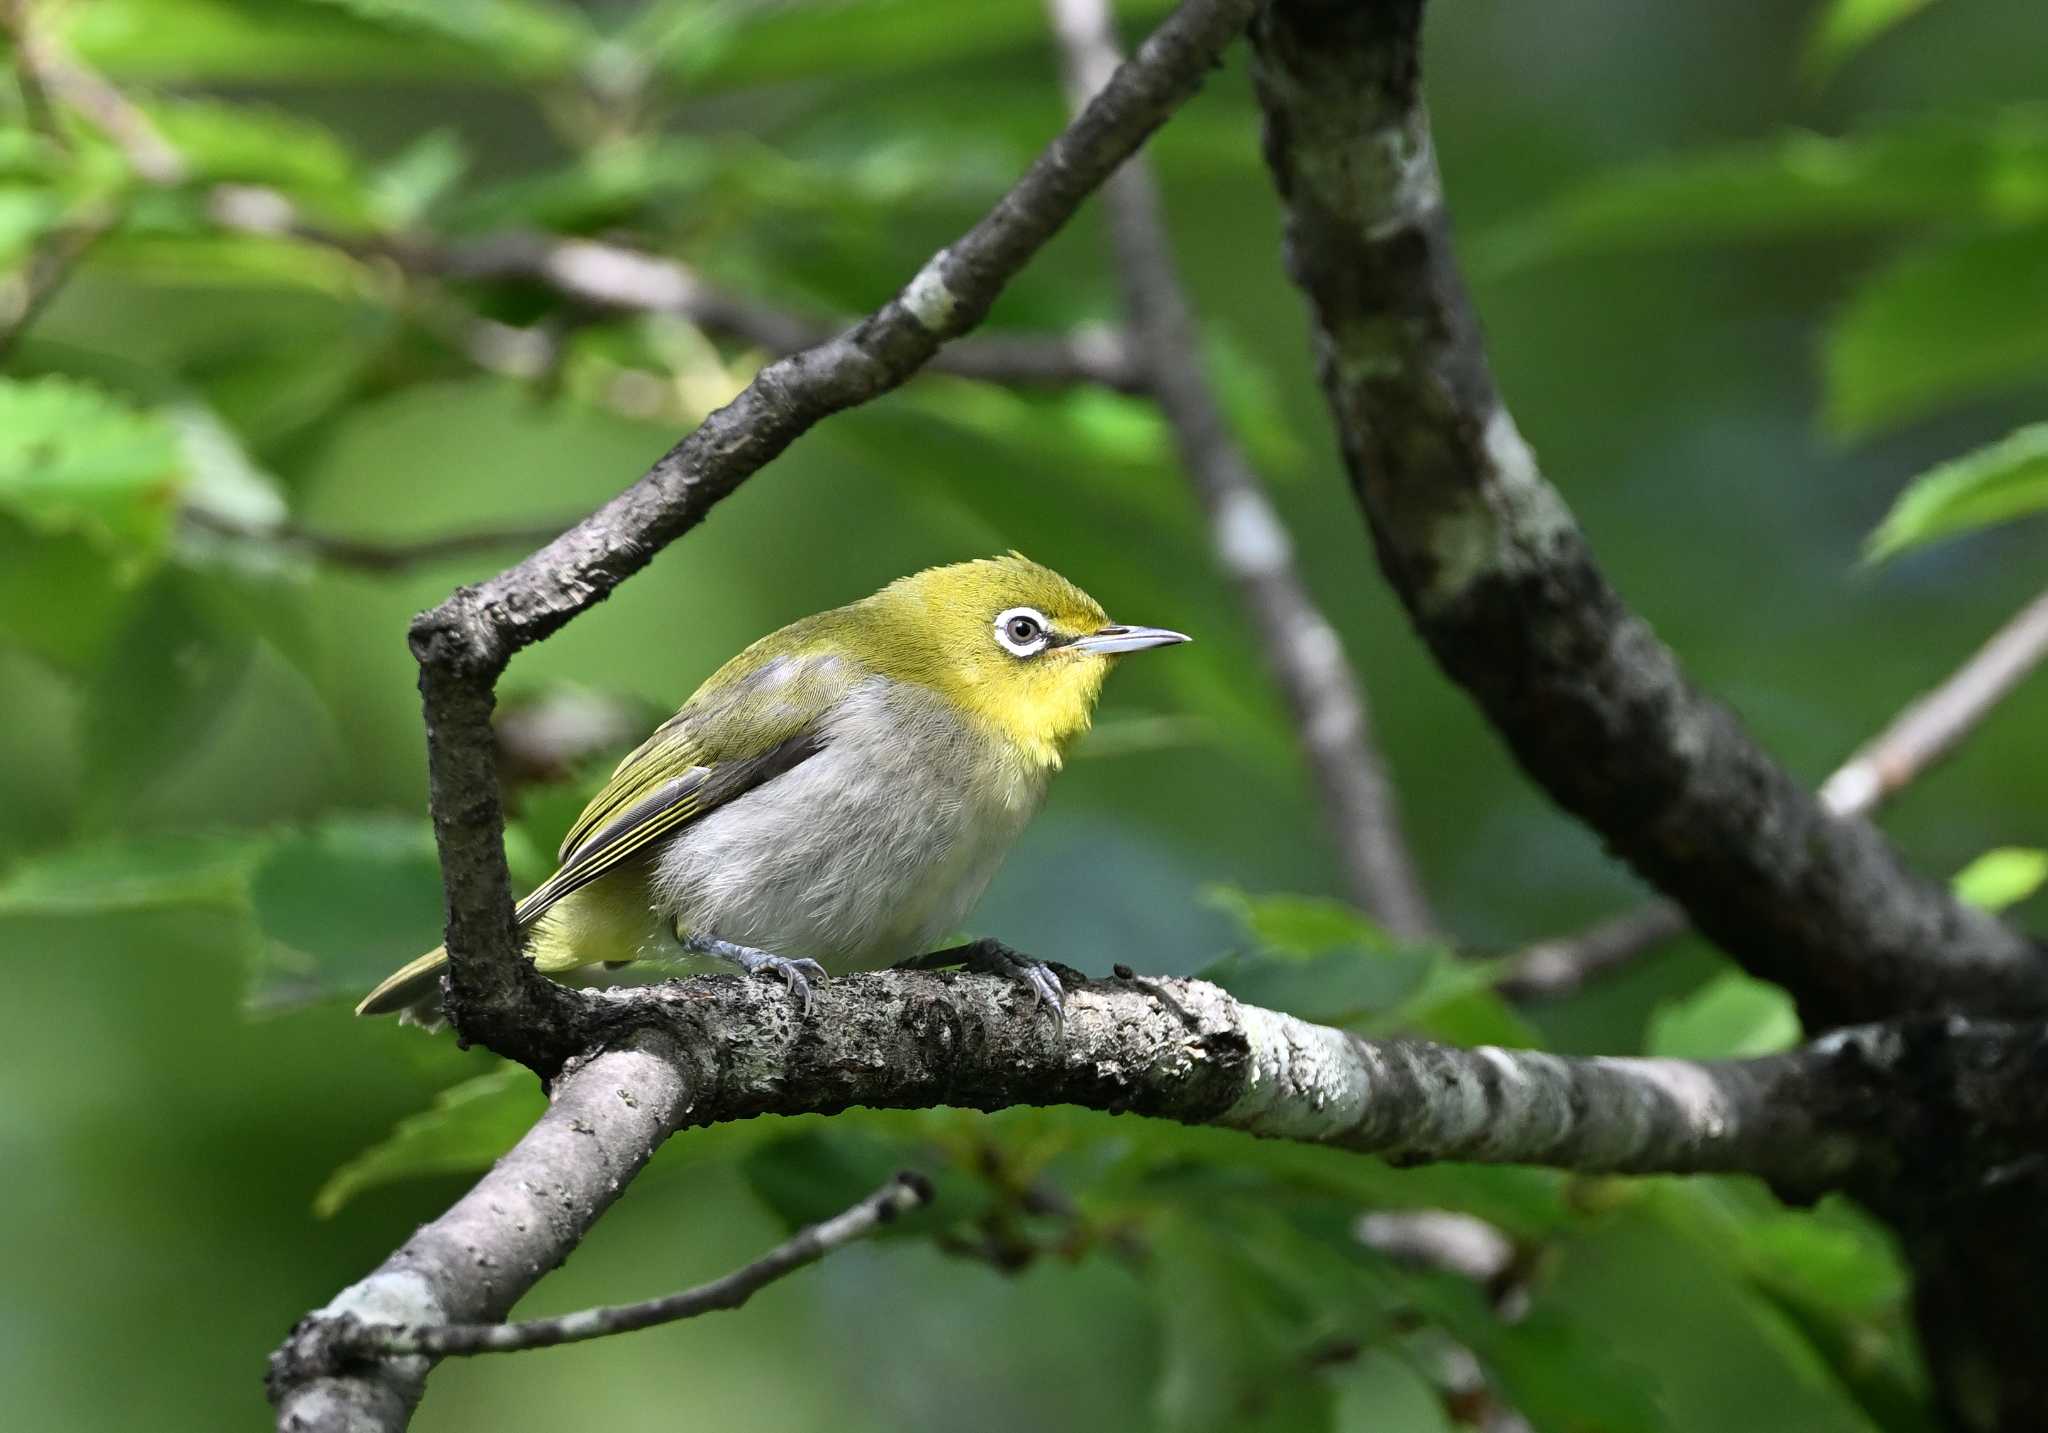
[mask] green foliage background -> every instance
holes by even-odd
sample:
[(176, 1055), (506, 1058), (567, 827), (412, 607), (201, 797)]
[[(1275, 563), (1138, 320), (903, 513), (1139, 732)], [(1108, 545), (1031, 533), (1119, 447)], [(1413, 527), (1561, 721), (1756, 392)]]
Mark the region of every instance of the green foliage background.
[[(69, 232), (99, 235), (0, 376), (0, 1070), (0, 1376), (17, 1427), (258, 1427), (261, 1357), (286, 1328), (441, 1208), (537, 1108), (529, 1083), (443, 1041), (346, 1015), (369, 979), (435, 940), (438, 910), (406, 618), (517, 551), (368, 576), (212, 529), (278, 523), (387, 539), (564, 517), (611, 494), (758, 361), (678, 323), (604, 318), (567, 334), (561, 370), (538, 384), (479, 373), (449, 334), (464, 313), (534, 324), (552, 301), (518, 284), (438, 290), (316, 245), (222, 234), (206, 214), (213, 183), (268, 184), (336, 233), (622, 232), (754, 295), (822, 314), (870, 309), (995, 196), (1062, 119), (1052, 60), (1033, 0), (558, 5), (538, 0), (103, 0), (56, 10), (55, 33), (143, 105), (192, 172), (151, 185), (89, 127), (54, 144), (15, 94), (0, 132), (0, 261), (17, 272)], [(1815, 778), (2040, 586), (2042, 463), (2048, 320), (2048, 111), (2037, 106), (2048, 16), (2028, 0), (1659, 7), (1439, 6), (1429, 55), (1438, 144), (1504, 388), (1622, 588), (1791, 766)], [(1430, 1380), (1455, 1340), (1542, 1430), (1908, 1430), (1927, 1426), (1896, 1265), (1881, 1235), (1846, 1206), (1790, 1212), (1741, 1182), (1583, 1181), (1518, 1170), (1412, 1169), (1062, 1111), (769, 1122), (678, 1139), (531, 1308), (635, 1298), (726, 1269), (883, 1169), (914, 1161), (941, 1178), (934, 1218), (769, 1291), (742, 1313), (584, 1347), (443, 1368), (418, 1428), (928, 1427), (1443, 1429), (1455, 1413)], [(1085, 969), (1208, 970), (1252, 998), (1365, 1027), (1605, 1052), (1750, 1053), (1797, 1037), (1785, 999), (1690, 942), (1562, 1005), (1517, 1015), (1487, 993), (1472, 963), (1636, 897), (1631, 879), (1534, 793), (1420, 651), (1374, 573), (1310, 376), (1241, 50), (1154, 148), (1215, 369), (1370, 689), (1420, 857), (1459, 951), (1397, 949), (1327, 897), (1337, 884), (1280, 710), (1149, 410), (1105, 394), (1025, 395), (932, 377), (810, 435), (610, 601), (513, 665), (508, 696), (588, 688), (664, 710), (752, 636), (922, 565), (1016, 546), (1068, 572), (1122, 616), (1194, 631), (1198, 645), (1119, 676), (1101, 726), (977, 916), (979, 929)], [(2048, 690), (2037, 680), (1887, 824), (1931, 870), (2046, 841)], [(1529, 1312), (1506, 1321), (1470, 1286), (1394, 1266), (1351, 1237), (1358, 1210), (1427, 1206), (1481, 1213), (1525, 1244)], [(993, 322), (1045, 330), (1114, 316), (1092, 214), (1022, 277)], [(511, 838), (515, 873), (534, 880), (583, 787), (530, 790)], [(2010, 902), (2041, 882), (2024, 849), (1977, 870), (1982, 898)], [(1916, 472), (1950, 464), (1889, 514)], [(649, 416), (612, 411), (622, 380)]]

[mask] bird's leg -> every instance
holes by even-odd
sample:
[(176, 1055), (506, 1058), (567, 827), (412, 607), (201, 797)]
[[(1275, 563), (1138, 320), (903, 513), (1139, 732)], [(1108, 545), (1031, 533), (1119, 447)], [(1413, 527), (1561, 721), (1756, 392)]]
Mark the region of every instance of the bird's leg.
[(1035, 1005), (1049, 1005), (1057, 1021), (1064, 1026), (1065, 987), (1050, 965), (1026, 956), (993, 939), (985, 938), (964, 945), (926, 954), (897, 963), (896, 969), (935, 969), (953, 966), (972, 971), (1015, 979), (1032, 991)]
[(800, 1001), (803, 1015), (809, 1016), (813, 999), (810, 976), (824, 981), (827, 974), (822, 965), (810, 958), (781, 956), (710, 936), (679, 932), (678, 938), (686, 952), (718, 958), (737, 965), (749, 975), (767, 974), (780, 976)]

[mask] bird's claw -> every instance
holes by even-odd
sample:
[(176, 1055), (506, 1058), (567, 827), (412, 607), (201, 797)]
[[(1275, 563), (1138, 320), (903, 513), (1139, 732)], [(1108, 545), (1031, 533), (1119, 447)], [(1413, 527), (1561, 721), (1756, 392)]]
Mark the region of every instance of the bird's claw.
[(742, 963), (749, 975), (778, 975), (785, 981), (790, 992), (799, 999), (802, 1015), (809, 1016), (813, 1003), (812, 976), (822, 983), (827, 977), (827, 972), (817, 960), (801, 957), (788, 957), (762, 953)]
[(1057, 1024), (1064, 1028), (1066, 1017), (1064, 1006), (1066, 990), (1058, 975), (1047, 963), (1031, 959), (995, 940), (977, 941), (968, 948), (968, 956), (962, 963), (964, 967), (1014, 979), (1026, 986), (1034, 995), (1034, 1007), (1049, 1006)]

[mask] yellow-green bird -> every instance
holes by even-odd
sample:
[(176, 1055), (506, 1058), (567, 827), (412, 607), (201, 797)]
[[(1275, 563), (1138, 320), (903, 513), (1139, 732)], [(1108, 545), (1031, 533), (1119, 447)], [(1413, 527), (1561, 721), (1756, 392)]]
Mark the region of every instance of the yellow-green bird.
[[(710, 957), (784, 979), (808, 1009), (811, 976), (885, 966), (925, 952), (964, 920), (1040, 802), (1068, 747), (1088, 726), (1105, 677), (1119, 654), (1189, 641), (1177, 631), (1112, 624), (1098, 603), (1062, 576), (1015, 553), (919, 571), (858, 602), (802, 619), (758, 641), (718, 670), (618, 768), (571, 828), (559, 852), (559, 869), (517, 906), (527, 951), (541, 971), (557, 975), (589, 964)], [(402, 1011), (427, 1024), (439, 1019), (445, 950), (435, 949), (386, 978), (357, 1008), (365, 1016)], [(1018, 961), (1016, 972), (1057, 1009), (1064, 992), (1044, 965)]]

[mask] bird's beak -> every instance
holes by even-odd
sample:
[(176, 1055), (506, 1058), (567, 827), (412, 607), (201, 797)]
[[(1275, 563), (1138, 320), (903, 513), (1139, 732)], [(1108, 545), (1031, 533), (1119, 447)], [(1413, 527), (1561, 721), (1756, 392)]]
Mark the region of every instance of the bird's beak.
[(1076, 640), (1071, 644), (1074, 649), (1102, 654), (1117, 654), (1189, 642), (1191, 638), (1179, 632), (1154, 627), (1109, 625)]

